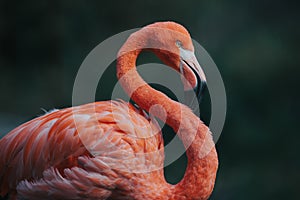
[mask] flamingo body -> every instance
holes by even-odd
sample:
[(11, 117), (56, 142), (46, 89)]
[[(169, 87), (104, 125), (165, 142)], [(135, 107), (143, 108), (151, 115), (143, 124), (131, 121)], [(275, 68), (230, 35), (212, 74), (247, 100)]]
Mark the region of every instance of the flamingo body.
[[(49, 197), (57, 199), (73, 199), (96, 198), (104, 199), (110, 196), (118, 186), (133, 184), (129, 180), (134, 182), (136, 177), (130, 177), (127, 182), (123, 181), (117, 171), (124, 170), (121, 176), (129, 176), (127, 169), (143, 169), (147, 172), (148, 162), (161, 168), (164, 159), (163, 148), (163, 141), (157, 123), (153, 120), (148, 119), (132, 106), (124, 102), (112, 101), (103, 101), (61, 110), (57, 110), (34, 119), (18, 127), (12, 131), (0, 141), (0, 150), (2, 155), (0, 159), (1, 195), (16, 188), (19, 194), (28, 199), (39, 199)], [(155, 157), (146, 157), (146, 152), (157, 152)], [(145, 156), (142, 160), (135, 157), (139, 153)], [(159, 181), (149, 175), (150, 181)], [(161, 175), (162, 171), (154, 172)], [(124, 159), (130, 161), (125, 164)], [(82, 141), (90, 146), (85, 146)]]

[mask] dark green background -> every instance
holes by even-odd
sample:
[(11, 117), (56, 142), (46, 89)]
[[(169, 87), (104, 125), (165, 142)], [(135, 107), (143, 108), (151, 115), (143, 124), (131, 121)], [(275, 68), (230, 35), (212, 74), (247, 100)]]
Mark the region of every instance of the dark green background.
[[(98, 44), (110, 36), (129, 29), (143, 26), (156, 21), (171, 20), (179, 22), (188, 28), (191, 34), (210, 54), (219, 68), (226, 87), (228, 102), (228, 111), (225, 127), (217, 145), (220, 163), (215, 189), (211, 198), (216, 200), (291, 199), (300, 199), (298, 191), (300, 186), (299, 131), (299, 77), (300, 52), (299, 3), (290, 1), (237, 0), (223, 1), (210, 0), (204, 1), (193, 0), (169, 1), (111, 1), (55, 0), (23, 1), (15, 2), (1, 0), (0, 5), (0, 89), (1, 93), (0, 104), (0, 134), (4, 135), (15, 126), (41, 114), (40, 108), (50, 109), (71, 106), (72, 88), (76, 73), (85, 56)], [(178, 181), (184, 170), (184, 157), (173, 165), (167, 168), (166, 176), (170, 182)], [(104, 81), (109, 86), (115, 81), (114, 68), (110, 68)], [(110, 91), (98, 91), (97, 100), (109, 99)]]

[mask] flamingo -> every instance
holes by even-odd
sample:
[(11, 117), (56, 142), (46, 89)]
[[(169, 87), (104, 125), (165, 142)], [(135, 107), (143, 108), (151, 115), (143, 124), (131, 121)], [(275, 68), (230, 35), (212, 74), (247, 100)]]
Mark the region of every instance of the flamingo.
[[(154, 89), (143, 80), (136, 70), (136, 60), (140, 52), (150, 45), (157, 48), (146, 48), (158, 56), (162, 61), (181, 74), (185, 91), (197, 89), (197, 94), (201, 95), (205, 81), (205, 76), (194, 54), (194, 49), (190, 35), (182, 25), (174, 22), (157, 22), (144, 27), (131, 35), (120, 49), (117, 59), (117, 76), (123, 88), (139, 108), (121, 100), (96, 102), (49, 112), (17, 127), (0, 140), (0, 196), (12, 199), (28, 199), (32, 200), (45, 199), (124, 199), (145, 200), (208, 199), (214, 187), (218, 164), (218, 160), (216, 151), (209, 128), (185, 105), (171, 99), (161, 92)], [(170, 184), (165, 180), (163, 171), (164, 155), (164, 147), (162, 134), (158, 125), (153, 116), (163, 120), (177, 133), (185, 147), (188, 160), (187, 166), (183, 179), (175, 185)], [(149, 117), (145, 111), (149, 112), (154, 115)]]

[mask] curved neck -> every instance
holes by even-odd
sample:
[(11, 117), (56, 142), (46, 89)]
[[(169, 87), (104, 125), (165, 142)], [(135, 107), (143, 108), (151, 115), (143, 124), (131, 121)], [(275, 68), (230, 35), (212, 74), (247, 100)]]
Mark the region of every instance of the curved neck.
[[(141, 78), (136, 69), (136, 60), (141, 50), (134, 48), (134, 51), (126, 52), (127, 42), (122, 48), (121, 48), (117, 62), (117, 76), (122, 86), (128, 95), (143, 109), (149, 112), (150, 108), (155, 105), (160, 105), (159, 109), (154, 109), (151, 113), (155, 116), (163, 120), (166, 119), (166, 123), (173, 128), (182, 141), (187, 151), (188, 163), (184, 178), (176, 185), (170, 185), (170, 199), (183, 199), (183, 197), (190, 199), (207, 199), (211, 193), (213, 188), (218, 164), (217, 155), (211, 135), (208, 128), (201, 121), (198, 117), (194, 115), (188, 107), (170, 99), (164, 94), (152, 88)], [(129, 42), (129, 46), (133, 46)]]
[(154, 89), (145, 82), (138, 73), (136, 69), (136, 60), (141, 50), (136, 50), (123, 55), (118, 58), (117, 63), (117, 76), (122, 86), (125, 91), (134, 102), (139, 105), (139, 107), (148, 112), (152, 106), (156, 105), (160, 105), (166, 113), (162, 112), (162, 109), (158, 109), (152, 110), (152, 114), (159, 118), (163, 120), (167, 115), (167, 123), (170, 125), (175, 123), (170, 122), (178, 119), (173, 116), (174, 107), (178, 107), (178, 111), (180, 108), (180, 104), (174, 101), (161, 92)]

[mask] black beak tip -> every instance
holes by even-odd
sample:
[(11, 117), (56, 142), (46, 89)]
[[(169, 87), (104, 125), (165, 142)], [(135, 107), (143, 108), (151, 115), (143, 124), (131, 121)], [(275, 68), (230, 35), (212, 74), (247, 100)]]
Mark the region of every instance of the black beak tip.
[(206, 81), (201, 81), (203, 80), (199, 81), (197, 85), (194, 89), (195, 94), (196, 93), (199, 103), (200, 103), (200, 101), (202, 98), (207, 88), (207, 86)]

